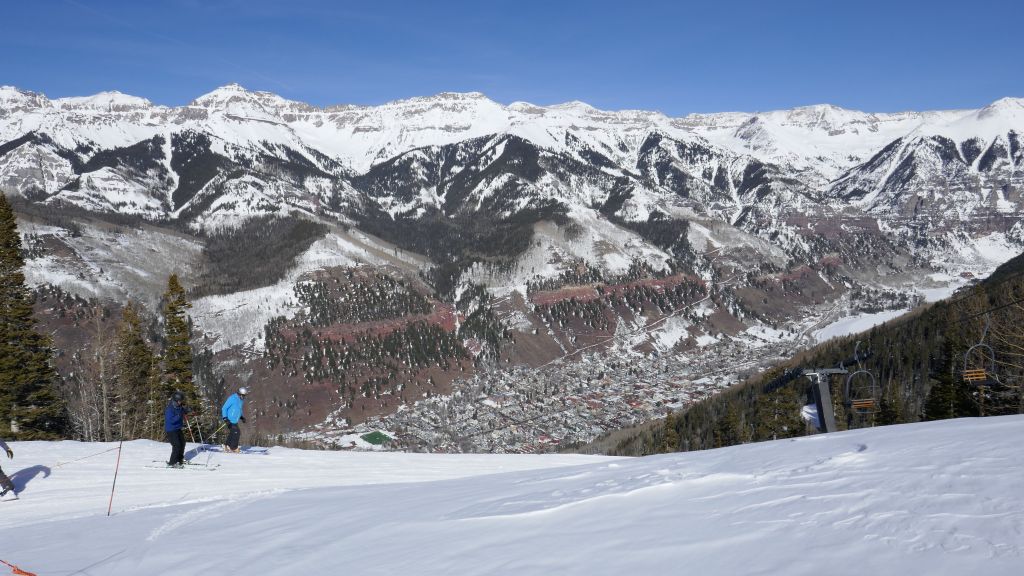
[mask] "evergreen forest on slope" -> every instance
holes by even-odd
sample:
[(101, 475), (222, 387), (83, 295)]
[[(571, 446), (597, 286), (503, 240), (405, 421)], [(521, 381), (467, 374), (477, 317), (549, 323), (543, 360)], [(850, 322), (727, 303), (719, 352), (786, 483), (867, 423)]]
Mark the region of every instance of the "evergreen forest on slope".
[[(662, 419), (602, 437), (581, 451), (634, 456), (668, 452), (697, 450), (814, 434), (816, 429), (801, 418), (801, 408), (809, 402), (809, 380), (803, 372), (817, 368), (844, 367), (852, 373), (864, 369), (851, 383), (851, 388), (869, 388), (872, 377), (876, 383), (877, 411), (865, 415), (851, 409), (844, 397), (847, 375), (832, 376), (830, 386), (838, 430), (941, 419), (1024, 413), (1021, 383), (1024, 372), (1024, 254), (1004, 264), (982, 282), (962, 289), (949, 299), (924, 306), (866, 332), (828, 340), (719, 394)], [(987, 379), (981, 384), (965, 381), (965, 371), (984, 370)], [(854, 361), (856, 350), (860, 365)]]

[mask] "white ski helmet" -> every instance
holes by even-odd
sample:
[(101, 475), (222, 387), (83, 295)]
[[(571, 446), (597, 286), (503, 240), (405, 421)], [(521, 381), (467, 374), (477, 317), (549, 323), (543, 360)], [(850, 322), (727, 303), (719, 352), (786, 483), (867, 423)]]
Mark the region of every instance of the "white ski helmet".
[(248, 391), (247, 387), (243, 386), (238, 389), (238, 394), (242, 396), (243, 396), (247, 395)]

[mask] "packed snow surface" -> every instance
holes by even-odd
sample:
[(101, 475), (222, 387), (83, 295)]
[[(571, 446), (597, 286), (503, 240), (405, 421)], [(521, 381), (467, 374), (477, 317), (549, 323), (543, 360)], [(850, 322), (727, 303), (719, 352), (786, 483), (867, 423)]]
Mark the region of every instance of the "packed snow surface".
[(832, 323), (814, 332), (814, 340), (819, 343), (824, 342), (832, 338), (860, 333), (869, 330), (873, 327), (887, 322), (908, 312), (908, 309), (882, 311), (877, 313), (865, 313), (843, 318)]
[[(1024, 435), (1024, 416), (1006, 416), (868, 429), (708, 451), (631, 459), (558, 455), (447, 455), (305, 451), (273, 448), (269, 455), (212, 454), (215, 471), (152, 469), (145, 466), (168, 455), (168, 446), (142, 440), (124, 445), (111, 517), (106, 517), (117, 444), (14, 442), (15, 461), (3, 461), (21, 492), (21, 500), (0, 503), (0, 558), (37, 574), (232, 574), (258, 575), (408, 574), (610, 575), (690, 572), (707, 576), (743, 574), (1019, 574), (1024, 561), (1024, 464), (1018, 442)], [(205, 463), (206, 452), (193, 457)]]

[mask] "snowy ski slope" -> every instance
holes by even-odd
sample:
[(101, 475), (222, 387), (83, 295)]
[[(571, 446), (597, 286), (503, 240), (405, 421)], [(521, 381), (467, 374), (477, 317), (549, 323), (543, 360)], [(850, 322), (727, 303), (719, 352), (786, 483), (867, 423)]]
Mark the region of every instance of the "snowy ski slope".
[(410, 575), (700, 574), (704, 576), (746, 574), (1020, 574), (1024, 563), (1023, 416), (1009, 416), (878, 428), (699, 452), (632, 459), (559, 455), (450, 455), (320, 452), (274, 448), (269, 455), (211, 455), (216, 471), (182, 471), (144, 468), (169, 452), (167, 445), (143, 441), (125, 444), (112, 516), (105, 517), (117, 450), (61, 465), (117, 446), (114, 444), (14, 442), (16, 460), (2, 462), (21, 490), (21, 500), (0, 503), (0, 558), (37, 574), (160, 575), (232, 574), (261, 575), (405, 574)]

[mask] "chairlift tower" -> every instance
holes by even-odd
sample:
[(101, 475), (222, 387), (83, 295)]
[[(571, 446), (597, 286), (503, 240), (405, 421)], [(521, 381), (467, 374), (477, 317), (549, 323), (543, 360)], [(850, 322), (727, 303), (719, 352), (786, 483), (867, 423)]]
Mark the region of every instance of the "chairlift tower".
[(817, 368), (805, 372), (812, 384), (811, 390), (816, 406), (818, 417), (818, 428), (820, 432), (826, 433), (838, 431), (835, 419), (835, 413), (832, 402), (830, 387), (830, 377), (839, 374), (849, 374), (845, 368)]

